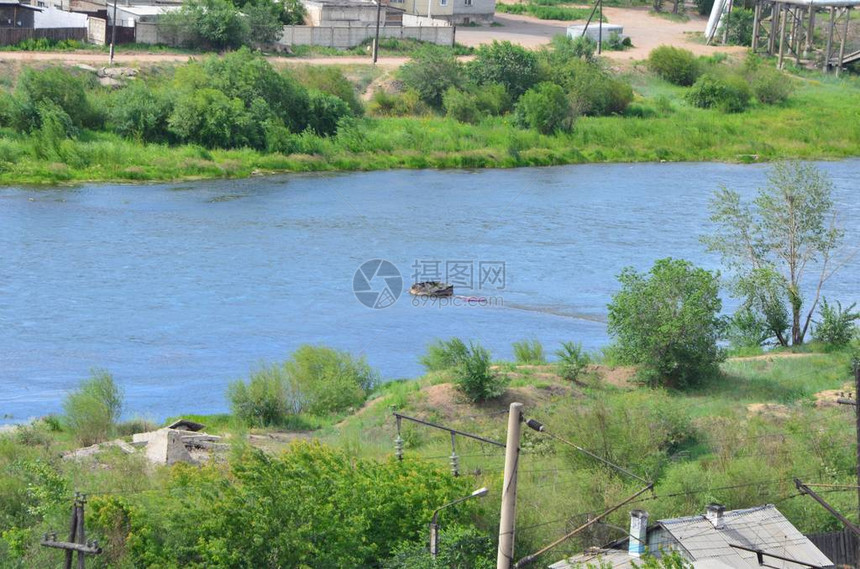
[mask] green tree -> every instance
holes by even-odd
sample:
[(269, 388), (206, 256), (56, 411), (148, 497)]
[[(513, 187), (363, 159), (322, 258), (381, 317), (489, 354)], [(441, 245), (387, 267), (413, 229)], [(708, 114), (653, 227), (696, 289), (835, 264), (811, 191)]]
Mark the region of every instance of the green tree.
[(475, 52), (475, 59), (467, 65), (467, 73), (471, 80), (480, 85), (489, 84), (500, 84), (504, 86), (511, 98), (515, 101), (529, 89), (538, 83), (540, 79), (540, 71), (537, 57), (534, 53), (508, 41), (499, 42), (495, 41), (491, 45), (481, 45)]
[(495, 398), (503, 394), (507, 383), (507, 377), (500, 374), (492, 369), (490, 352), (475, 342), (471, 342), (466, 352), (459, 360), (454, 368), (454, 382), (458, 390), (471, 402), (480, 402)]
[(396, 548), (393, 556), (382, 564), (383, 569), (491, 569), (496, 567), (496, 545), (491, 537), (471, 526), (453, 525), (440, 530), (437, 555), (435, 559), (430, 555), (424, 538), (419, 542), (406, 542)]
[(194, 46), (218, 49), (237, 48), (246, 43), (249, 37), (249, 28), (247, 20), (241, 14), (234, 4), (227, 0), (189, 0), (182, 5), (180, 10), (163, 16), (163, 26), (177, 29), (179, 36), (187, 38), (186, 42)]
[[(744, 307), (754, 311), (768, 331), (783, 346), (803, 344), (819, 300), (822, 286), (838, 267), (833, 265), (833, 257), (843, 237), (843, 230), (837, 225), (837, 212), (832, 199), (833, 184), (825, 174), (813, 165), (788, 162), (775, 164), (769, 173), (766, 187), (760, 189), (752, 203), (744, 203), (737, 192), (724, 187), (717, 191), (711, 202), (711, 219), (716, 225), (715, 233), (704, 240), (710, 250), (720, 253), (724, 263), (733, 273), (733, 293), (742, 299)], [(808, 270), (816, 271), (814, 290), (805, 313), (807, 297), (802, 290)], [(790, 323), (790, 336), (785, 333)]]
[(75, 436), (80, 445), (89, 445), (106, 440), (113, 434), (122, 409), (122, 391), (116, 384), (111, 374), (103, 370), (94, 370), (90, 379), (84, 381), (76, 391), (67, 395), (63, 405), (65, 414), (64, 418), (66, 425)]
[(716, 372), (723, 355), (717, 344), (722, 326), (719, 314), (722, 305), (719, 296), (719, 275), (697, 267), (686, 261), (667, 258), (656, 261), (648, 273), (642, 274), (629, 267), (623, 270), (619, 277), (621, 288), (613, 297), (609, 305), (608, 328), (615, 341), (619, 355), (623, 361), (640, 366), (640, 379), (653, 386), (662, 385), (680, 388), (697, 383)]

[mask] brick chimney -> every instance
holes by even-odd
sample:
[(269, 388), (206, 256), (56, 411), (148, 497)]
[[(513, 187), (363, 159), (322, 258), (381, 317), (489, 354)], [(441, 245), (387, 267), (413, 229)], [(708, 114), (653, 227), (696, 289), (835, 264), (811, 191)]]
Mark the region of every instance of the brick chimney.
[(632, 510), (631, 515), (628, 553), (631, 557), (640, 557), (645, 553), (647, 542), (648, 512), (641, 510)]

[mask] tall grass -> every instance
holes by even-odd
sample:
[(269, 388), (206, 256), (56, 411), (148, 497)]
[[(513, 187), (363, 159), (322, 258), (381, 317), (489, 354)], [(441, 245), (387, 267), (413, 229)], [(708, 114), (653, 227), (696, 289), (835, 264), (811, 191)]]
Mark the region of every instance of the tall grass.
[(82, 383), (77, 390), (67, 395), (63, 405), (65, 425), (74, 435), (79, 445), (86, 446), (105, 441), (116, 433), (116, 424), (121, 414), (123, 394), (110, 373), (103, 370), (94, 370), (91, 377)]

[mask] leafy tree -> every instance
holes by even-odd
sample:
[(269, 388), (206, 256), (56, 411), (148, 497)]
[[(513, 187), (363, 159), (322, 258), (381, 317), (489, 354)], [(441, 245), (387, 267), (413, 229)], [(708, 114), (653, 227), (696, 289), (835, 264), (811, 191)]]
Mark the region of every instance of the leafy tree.
[(109, 114), (109, 121), (115, 131), (122, 136), (140, 141), (154, 142), (163, 140), (168, 137), (167, 122), (173, 106), (171, 100), (163, 94), (153, 90), (145, 83), (141, 81), (133, 81), (125, 88), (115, 92)]
[[(837, 226), (837, 213), (832, 198), (833, 184), (826, 175), (813, 165), (789, 162), (775, 164), (769, 173), (767, 187), (759, 189), (753, 203), (744, 203), (737, 192), (724, 187), (717, 191), (711, 202), (711, 219), (716, 225), (715, 234), (704, 239), (710, 250), (721, 254), (725, 265), (734, 272), (733, 293), (743, 300), (744, 308), (754, 311), (771, 337), (775, 337), (780, 345), (802, 345), (818, 303), (822, 286), (838, 267), (833, 264), (833, 255), (841, 241), (844, 232)], [(807, 270), (817, 271), (813, 294), (804, 315), (807, 298), (803, 291)], [(790, 336), (785, 332), (790, 324)]]
[(504, 86), (511, 98), (515, 101), (529, 89), (538, 83), (540, 79), (540, 73), (538, 60), (535, 54), (522, 47), (507, 41), (499, 42), (495, 41), (490, 45), (482, 45), (475, 51), (475, 59), (467, 65), (467, 74), (476, 83), (480, 85), (489, 84), (500, 84)]
[(249, 32), (248, 41), (256, 45), (264, 45), (273, 43), (281, 37), (283, 33), (283, 25), (280, 20), (279, 17), (282, 12), (280, 5), (266, 1), (247, 3), (241, 10), (246, 20)]
[(77, 390), (67, 395), (63, 405), (65, 414), (64, 419), (67, 426), (74, 435), (80, 445), (89, 445), (106, 440), (113, 434), (116, 423), (121, 413), (123, 396), (122, 391), (115, 383), (111, 374), (103, 370), (94, 370), (91, 378), (83, 382)]
[(181, 140), (200, 144), (209, 148), (226, 148), (244, 146), (249, 143), (245, 131), (250, 124), (250, 119), (241, 100), (237, 98), (229, 98), (221, 91), (209, 88), (190, 92), (178, 99), (169, 120), (170, 130)]
[(187, 42), (195, 46), (219, 49), (237, 48), (246, 43), (249, 36), (249, 28), (248, 23), (233, 3), (228, 0), (189, 0), (182, 5), (180, 10), (163, 16), (163, 25), (175, 28), (179, 30), (180, 35), (188, 38)]
[(16, 104), (11, 111), (13, 126), (20, 131), (34, 131), (41, 126), (39, 107), (47, 103), (60, 108), (70, 119), (75, 127), (97, 127), (101, 119), (93, 109), (87, 96), (88, 82), (86, 78), (79, 76), (59, 67), (50, 67), (42, 70), (27, 68), (19, 77), (15, 93)]
[(751, 46), (754, 16), (753, 10), (741, 7), (735, 7), (724, 18), (723, 22), (718, 32), (721, 35), (727, 33), (727, 44), (732, 45)]
[(516, 106), (516, 121), (520, 126), (534, 129), (543, 134), (550, 134), (557, 131), (568, 132), (572, 129), (576, 117), (576, 113), (568, 98), (561, 87), (553, 83), (544, 82), (529, 90), (520, 98)]
[(617, 351), (624, 362), (641, 366), (640, 379), (653, 386), (662, 385), (680, 388), (697, 383), (716, 372), (723, 355), (717, 344), (722, 326), (719, 316), (722, 304), (719, 295), (719, 276), (686, 261), (668, 258), (657, 261), (648, 273), (642, 274), (628, 267), (618, 276), (622, 288), (613, 297), (609, 305), (608, 330), (615, 339)]
[(451, 87), (460, 87), (463, 83), (463, 67), (452, 51), (433, 45), (423, 47), (417, 51), (410, 61), (403, 65), (399, 71), (399, 76), (406, 86), (417, 91), (422, 101), (437, 109), (442, 107), (444, 93)]
[(338, 125), (341, 120), (347, 117), (351, 117), (352, 113), (347, 103), (336, 96), (313, 90), (309, 92), (309, 127), (317, 134), (321, 136), (328, 136), (336, 134)]
[(346, 78), (342, 70), (336, 66), (324, 65), (303, 65), (297, 67), (293, 72), (298, 81), (306, 88), (313, 89), (335, 96), (347, 103), (355, 116), (361, 116), (364, 111), (363, 106), (352, 83)]

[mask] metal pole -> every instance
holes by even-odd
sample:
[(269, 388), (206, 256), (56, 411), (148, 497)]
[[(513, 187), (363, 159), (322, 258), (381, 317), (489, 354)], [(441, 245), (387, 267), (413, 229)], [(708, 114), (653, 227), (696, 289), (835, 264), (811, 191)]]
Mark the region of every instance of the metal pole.
[(430, 523), (430, 551), (431, 555), (434, 559), (437, 557), (438, 549), (438, 525), (435, 519)]
[(381, 0), (377, 0), (376, 24), (375, 27), (375, 37), (373, 47), (373, 54), (372, 58), (373, 64), (377, 64), (379, 42), (380, 22), (381, 4)]
[(113, 66), (114, 60), (115, 44), (116, 28), (117, 22), (116, 18), (117, 14), (117, 6), (118, 0), (114, 0), (113, 14), (111, 30), (111, 40), (110, 47), (109, 64)]
[[(844, 16), (845, 20), (843, 28), (836, 71), (836, 76), (839, 77), (843, 64), (846, 40), (848, 33), (850, 17), (850, 8), (846, 7), (844, 10)], [(858, 397), (860, 397), (860, 393), (858, 393)]]
[(506, 445), (506, 452), (500, 517), (499, 536), (499, 542), (497, 558), (497, 569), (510, 569), (513, 564), (515, 523), (516, 519), (516, 501), (518, 460), (521, 431), (522, 409), (523, 403), (514, 402), (510, 406)]

